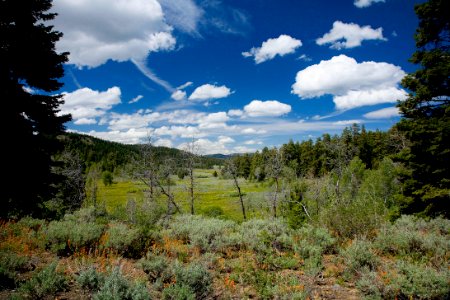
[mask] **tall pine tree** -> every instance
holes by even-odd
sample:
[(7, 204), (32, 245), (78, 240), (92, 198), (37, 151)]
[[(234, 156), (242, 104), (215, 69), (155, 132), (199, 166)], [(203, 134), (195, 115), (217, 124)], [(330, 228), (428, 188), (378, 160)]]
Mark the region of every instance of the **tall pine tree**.
[(52, 5), (51, 0), (1, 0), (0, 5), (0, 80), (2, 87), (0, 91), (0, 100), (2, 104), (3, 153), (1, 166), (2, 178), (1, 199), (3, 208), (0, 213), (3, 217), (15, 215), (32, 214), (37, 212), (41, 203), (54, 195), (52, 187), (57, 180), (52, 172), (53, 161), (52, 156), (59, 148), (57, 136), (64, 131), (64, 123), (70, 120), (70, 115), (58, 116), (58, 108), (63, 102), (60, 96), (50, 95), (63, 85), (57, 80), (63, 75), (63, 63), (67, 61), (67, 53), (58, 54), (55, 50), (55, 43), (61, 38), (62, 34), (56, 31), (46, 23), (54, 18), (56, 14), (48, 13)]
[(405, 133), (411, 144), (409, 152), (403, 153), (405, 161), (412, 173), (405, 181), (405, 197), (404, 213), (418, 213), (430, 216), (441, 215), (449, 216), (450, 198), (450, 92), (449, 88), (450, 74), (450, 33), (449, 22), (450, 0), (430, 0), (425, 3), (416, 5), (415, 10), (420, 22), (415, 37), (417, 50), (413, 55), (410, 61), (419, 66), (418, 70), (407, 75), (402, 81), (402, 85), (410, 91), (409, 97), (404, 101), (400, 102), (398, 106), (403, 117), (397, 127)]

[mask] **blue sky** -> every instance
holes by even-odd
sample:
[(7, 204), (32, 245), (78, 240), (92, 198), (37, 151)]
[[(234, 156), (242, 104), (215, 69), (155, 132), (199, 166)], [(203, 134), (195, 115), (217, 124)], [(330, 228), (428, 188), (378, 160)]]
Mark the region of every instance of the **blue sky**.
[(203, 154), (220, 153), (252, 152), (266, 146), (278, 146), (290, 140), (314, 139), (325, 133), (338, 133), (353, 123), (363, 124), (369, 129), (387, 130), (399, 120), (395, 102), (407, 95), (399, 84), (403, 76), (416, 68), (407, 60), (415, 50), (413, 35), (417, 26), (413, 0), (317, 0), (313, 1), (287, 0), (54, 0), (53, 11), (59, 13), (53, 24), (65, 35), (57, 44), (57, 50), (70, 52), (69, 61), (65, 66), (64, 85), (60, 92), (64, 95), (65, 103), (61, 108), (62, 113), (71, 113), (74, 120), (66, 125), (69, 130), (124, 143), (139, 143), (151, 139), (157, 145), (181, 148), (194, 138)]

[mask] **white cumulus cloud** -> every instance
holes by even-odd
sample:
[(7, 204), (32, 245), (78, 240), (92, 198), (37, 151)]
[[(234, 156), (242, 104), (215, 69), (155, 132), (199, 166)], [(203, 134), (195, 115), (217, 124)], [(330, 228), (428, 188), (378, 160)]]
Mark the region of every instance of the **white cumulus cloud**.
[(78, 119), (74, 121), (74, 124), (79, 125), (88, 125), (97, 124), (97, 122), (95, 118), (80, 118), (82, 119)]
[(312, 65), (297, 73), (295, 82), (292, 86), (292, 93), (296, 94), (303, 99), (319, 97), (327, 94), (335, 97), (333, 99), (338, 109), (348, 109), (356, 107), (381, 103), (393, 102), (404, 99), (406, 93), (397, 86), (406, 73), (400, 67), (384, 62), (375, 62), (371, 61), (359, 63), (354, 59), (344, 55), (340, 55), (327, 60), (322, 61), (318, 64)]
[(227, 127), (226, 123), (229, 119), (228, 115), (224, 112), (218, 112), (216, 113), (211, 113), (199, 119), (199, 127), (203, 129), (226, 128)]
[(387, 40), (383, 37), (382, 28), (373, 29), (369, 26), (364, 26), (362, 27), (357, 24), (351, 23), (344, 23), (340, 21), (335, 21), (331, 30), (320, 38), (315, 41), (319, 45), (331, 44), (330, 48), (336, 49), (351, 48), (361, 46), (362, 41), (367, 40)]
[(169, 139), (158, 139), (152, 144), (155, 146), (161, 146), (170, 148), (173, 147), (173, 142)]
[[(199, 153), (204, 154), (215, 154), (219, 153), (224, 154), (229, 154), (235, 151), (230, 150), (229, 145), (235, 141), (227, 136), (219, 136), (216, 140), (212, 140), (204, 138), (196, 139), (196, 145), (199, 149)], [(189, 146), (188, 143), (182, 143), (176, 148), (181, 149), (185, 149)]]
[(254, 47), (247, 52), (243, 52), (242, 55), (245, 57), (254, 57), (255, 63), (257, 64), (273, 59), (276, 55), (283, 56), (289, 54), (294, 53), (297, 48), (302, 46), (302, 42), (288, 35), (281, 35), (277, 38), (272, 38), (267, 40), (262, 43), (261, 47)]
[(176, 91), (172, 93), (171, 98), (177, 101), (180, 101), (186, 99), (186, 92), (181, 90), (176, 90)]
[(146, 58), (149, 53), (164, 50), (170, 50), (174, 48), (176, 41), (172, 34), (172, 27), (166, 23), (164, 13), (160, 4), (157, 0), (117, 0), (113, 1), (105, 0), (58, 0), (53, 3), (52, 11), (58, 13), (58, 17), (53, 22), (57, 30), (63, 32), (64, 36), (57, 44), (57, 50), (70, 52), (69, 63), (82, 67), (96, 67), (103, 64), (110, 59), (118, 62), (130, 60), (140, 61)]
[(374, 111), (364, 114), (364, 117), (368, 119), (386, 119), (394, 117), (398, 117), (400, 115), (399, 113), (399, 109), (396, 107), (387, 107), (389, 108), (385, 108)]
[(291, 110), (291, 106), (287, 104), (282, 103), (276, 100), (260, 101), (262, 100), (254, 100), (244, 107), (245, 115), (251, 117), (271, 117), (280, 116), (289, 113)]
[(81, 132), (101, 139), (127, 144), (137, 144), (143, 142), (148, 135), (149, 135), (149, 131), (145, 129), (135, 129), (133, 128), (126, 131), (97, 131)]
[(359, 8), (363, 8), (368, 7), (372, 5), (372, 3), (381, 2), (385, 2), (385, 0), (355, 0), (354, 3), (355, 6)]
[(392, 103), (398, 100), (402, 100), (407, 97), (407, 93), (403, 90), (399, 89), (395, 87), (390, 87), (388, 88), (379, 89), (363, 90), (352, 90), (348, 91), (345, 95), (335, 96), (334, 101), (338, 110), (343, 110), (350, 109), (356, 107), (362, 106), (373, 105), (383, 103)]
[(70, 93), (63, 92), (62, 95), (65, 102), (61, 107), (61, 114), (65, 114), (70, 113), (75, 121), (84, 118), (95, 118), (103, 115), (115, 105), (121, 103), (121, 91), (119, 87), (113, 87), (103, 92), (94, 90), (87, 88), (82, 88)]
[(245, 113), (241, 110), (237, 109), (232, 109), (228, 111), (228, 116), (233, 117), (240, 117)]
[(212, 99), (216, 99), (228, 97), (231, 93), (231, 90), (227, 87), (225, 85), (219, 86), (208, 84), (204, 84), (204, 85), (197, 87), (194, 91), (189, 97), (189, 100), (196, 101), (203, 101)]

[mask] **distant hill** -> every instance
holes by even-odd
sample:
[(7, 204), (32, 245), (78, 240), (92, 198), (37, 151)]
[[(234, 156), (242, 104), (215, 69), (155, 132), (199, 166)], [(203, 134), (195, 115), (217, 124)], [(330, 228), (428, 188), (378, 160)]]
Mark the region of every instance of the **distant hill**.
[(208, 154), (210, 155), (205, 155), (205, 157), (212, 158), (220, 159), (222, 160), (227, 159), (233, 156), (233, 155), (216, 154), (215, 154)]
[[(134, 160), (139, 160), (141, 151), (142, 145), (133, 145), (125, 144), (103, 140), (92, 136), (75, 133), (67, 133), (59, 137), (63, 144), (65, 150), (77, 153), (80, 157), (87, 167), (95, 163), (100, 164), (103, 170), (114, 171), (117, 167), (122, 167)], [(184, 152), (178, 149), (158, 146), (154, 148), (156, 159), (161, 161), (167, 158), (172, 158), (179, 161), (177, 164), (181, 164)], [(215, 165), (222, 165), (225, 158), (205, 156), (198, 156), (198, 168), (211, 168)]]

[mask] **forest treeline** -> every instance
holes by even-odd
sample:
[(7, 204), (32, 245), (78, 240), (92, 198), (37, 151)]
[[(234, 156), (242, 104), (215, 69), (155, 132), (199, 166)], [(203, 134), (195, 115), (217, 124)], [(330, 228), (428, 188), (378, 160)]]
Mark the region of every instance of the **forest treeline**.
[[(64, 135), (60, 135), (59, 138), (63, 145), (63, 152), (68, 152), (79, 157), (83, 164), (83, 169), (87, 170), (94, 165), (98, 165), (102, 171), (108, 171), (113, 173), (129, 164), (139, 160), (142, 155), (142, 151), (145, 145), (139, 144), (125, 144), (103, 140), (92, 136), (75, 133), (65, 133)], [(163, 161), (169, 158), (174, 159), (180, 165), (185, 155), (182, 150), (160, 146), (153, 146), (153, 151), (156, 161)], [(218, 158), (204, 156), (198, 155), (197, 168), (211, 168), (215, 165), (223, 164), (223, 160)]]
[(267, 177), (267, 164), (271, 161), (271, 157), (276, 156), (278, 151), (283, 165), (292, 169), (296, 177), (319, 177), (327, 174), (334, 170), (341, 169), (349, 164), (354, 157), (358, 156), (368, 169), (376, 168), (385, 157), (401, 159), (401, 151), (408, 146), (408, 141), (396, 128), (392, 128), (388, 131), (367, 131), (364, 125), (355, 124), (350, 127), (345, 128), (340, 135), (336, 135), (324, 134), (314, 141), (310, 139), (303, 141), (296, 141), (292, 140), (278, 148), (272, 148), (264, 147), (261, 151), (251, 154), (238, 155), (234, 159), (237, 166), (239, 176), (248, 179), (262, 181)]

